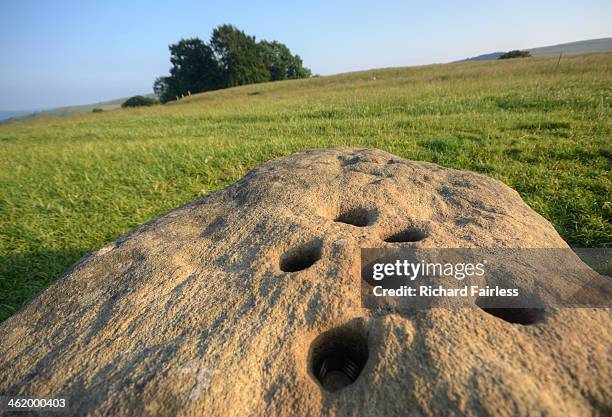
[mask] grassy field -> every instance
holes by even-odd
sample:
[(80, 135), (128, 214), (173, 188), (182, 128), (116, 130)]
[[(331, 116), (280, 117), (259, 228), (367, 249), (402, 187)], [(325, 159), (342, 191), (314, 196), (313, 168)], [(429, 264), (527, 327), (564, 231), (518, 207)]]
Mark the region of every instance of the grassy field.
[[(109, 111), (121, 108), (121, 105), (130, 97), (124, 97), (124, 98), (84, 105), (79, 105), (62, 107), (44, 110), (17, 115), (10, 117), (17, 117), (19, 121), (27, 122), (37, 118), (52, 117), (59, 117), (76, 116), (90, 113), (95, 109), (99, 109), (103, 111)], [(143, 94), (148, 97), (156, 97), (152, 94)], [(0, 118), (2, 115), (0, 111), (0, 113)]]
[(42, 119), (0, 126), (0, 321), (6, 318), (60, 275), (83, 254), (114, 239), (131, 228), (191, 200), (229, 185), (260, 162), (306, 148), (341, 146), (377, 147), (410, 159), (433, 161), (445, 166), (476, 171), (498, 179), (519, 191), (530, 206), (552, 222), (563, 238), (576, 247), (612, 247), (612, 179), (609, 174), (612, 156), (612, 53), (562, 58), (539, 58), (486, 62), (475, 62), (370, 71), (304, 80), (252, 85), (193, 96), (177, 103), (140, 109), (128, 109), (69, 118)]

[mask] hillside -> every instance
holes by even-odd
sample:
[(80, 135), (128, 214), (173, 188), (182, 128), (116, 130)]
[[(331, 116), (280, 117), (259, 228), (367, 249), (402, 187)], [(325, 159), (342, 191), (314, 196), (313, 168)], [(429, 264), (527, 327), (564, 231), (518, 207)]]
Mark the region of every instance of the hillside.
[[(30, 118), (65, 116), (74, 116), (89, 113), (96, 108), (106, 111), (114, 110), (120, 108), (122, 103), (130, 97), (123, 98), (84, 105), (69, 106), (39, 111), (0, 111), (0, 123), (14, 119), (20, 120)], [(571, 55), (612, 51), (612, 37), (608, 38), (604, 38), (580, 41), (528, 49), (533, 56), (557, 56), (561, 53), (564, 55)], [(479, 61), (496, 60), (505, 52), (493, 52), (472, 57), (458, 62), (471, 61)], [(146, 97), (155, 97), (154, 94), (147, 94)]]
[[(128, 97), (84, 105), (69, 106), (34, 112), (9, 112), (12, 113), (18, 113), (9, 117), (19, 120), (23, 120), (44, 117), (58, 117), (75, 116), (90, 113), (95, 109), (101, 109), (105, 111), (115, 110), (121, 108), (121, 104), (126, 101)], [(154, 94), (148, 94), (147, 97), (154, 97)]]
[(79, 256), (117, 238), (128, 230), (178, 206), (227, 186), (261, 162), (307, 148), (350, 146), (378, 148), (408, 159), (430, 161), (449, 167), (476, 171), (500, 180), (517, 190), (526, 202), (554, 225), (564, 239), (576, 247), (612, 246), (611, 204), (612, 186), (609, 161), (612, 156), (612, 95), (612, 53), (569, 56), (558, 65), (557, 58), (534, 58), (503, 61), (472, 62), (404, 68), (396, 68), (246, 86), (195, 95), (175, 103), (60, 118), (50, 117), (0, 125), (0, 320), (9, 316), (25, 301), (59, 277)]
[(35, 113), (33, 112), (37, 112), (34, 110), (0, 110), (0, 123), (1, 123), (6, 120), (20, 117)]
[[(608, 38), (604, 38), (580, 41), (535, 48), (527, 49), (531, 54), (533, 56), (547, 56), (572, 55), (602, 52), (608, 52), (612, 51), (612, 37)], [(503, 52), (493, 52), (466, 59), (465, 61), (476, 61), (495, 60), (505, 53)]]

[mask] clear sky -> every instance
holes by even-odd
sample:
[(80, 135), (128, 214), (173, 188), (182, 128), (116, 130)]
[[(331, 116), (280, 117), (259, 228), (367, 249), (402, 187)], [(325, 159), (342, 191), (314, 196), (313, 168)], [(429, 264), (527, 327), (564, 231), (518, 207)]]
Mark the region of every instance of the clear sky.
[(208, 40), (213, 27), (228, 22), (260, 39), (278, 40), (300, 55), (313, 72), (322, 75), (381, 67), (415, 65), (456, 60), (488, 52), (527, 48), (580, 40), (612, 36), (612, 0), (587, 0), (570, 2), (562, 0), (510, 1), (485, 0), (481, 1), (329, 1), (315, 0), (297, 2), (283, 1), (218, 0), (214, 1), (99, 0), (0, 0), (0, 110), (34, 109), (89, 103), (151, 92), (154, 78), (167, 73), (170, 65), (167, 46), (182, 38), (197, 37)]

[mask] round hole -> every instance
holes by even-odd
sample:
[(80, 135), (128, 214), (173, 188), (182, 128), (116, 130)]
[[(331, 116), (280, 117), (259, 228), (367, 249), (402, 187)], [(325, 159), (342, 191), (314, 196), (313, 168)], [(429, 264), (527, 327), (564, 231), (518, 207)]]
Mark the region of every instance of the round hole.
[(545, 317), (545, 310), (538, 308), (482, 308), (482, 310), (509, 323), (514, 323), (524, 325), (529, 325), (536, 324), (543, 321)]
[(335, 221), (352, 225), (358, 227), (363, 227), (368, 226), (373, 219), (375, 213), (364, 208), (355, 208), (348, 211), (345, 211), (341, 213), (336, 217)]
[(367, 340), (367, 333), (361, 328), (349, 325), (331, 330), (319, 336), (313, 343), (311, 347), (311, 371), (324, 390), (330, 392), (336, 392), (355, 382), (359, 376), (368, 359), (369, 354)]
[(313, 242), (298, 247), (292, 248), (283, 255), (280, 260), (280, 269), (284, 272), (295, 272), (306, 269), (311, 266), (321, 258), (321, 246), (319, 242)]
[(416, 242), (425, 239), (426, 235), (423, 231), (413, 228), (408, 228), (398, 232), (390, 235), (384, 238), (385, 242), (393, 243)]
[(476, 300), (476, 305), (481, 308), (485, 312), (505, 321), (513, 324), (530, 325), (536, 324), (544, 321), (546, 314), (545, 309), (540, 307), (494, 307), (494, 305), (503, 305), (509, 301), (503, 300), (497, 303), (494, 298), (481, 297)]

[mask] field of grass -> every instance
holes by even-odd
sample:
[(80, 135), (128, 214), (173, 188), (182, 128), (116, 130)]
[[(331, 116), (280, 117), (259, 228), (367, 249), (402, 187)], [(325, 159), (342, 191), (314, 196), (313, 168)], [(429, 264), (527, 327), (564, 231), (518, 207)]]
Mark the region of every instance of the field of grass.
[(376, 147), (409, 159), (432, 161), (450, 167), (477, 171), (498, 179), (516, 189), (531, 207), (551, 221), (563, 238), (576, 247), (612, 247), (612, 176), (612, 53), (562, 58), (546, 58), (464, 63), (380, 70), (301, 80), (259, 84), (197, 95), (176, 103), (139, 109), (128, 109), (68, 118), (42, 119), (0, 126), (0, 320), (4, 319), (57, 278), (82, 254), (113, 240), (131, 228), (198, 197), (227, 186), (260, 162), (308, 148), (340, 146)]
[[(11, 116), (19, 118), (19, 121), (26, 122), (36, 118), (55, 117), (77, 116), (90, 113), (95, 109), (99, 109), (103, 111), (109, 111), (121, 108), (121, 105), (130, 97), (125, 97), (123, 98), (84, 105), (79, 105), (62, 107), (45, 110), (37, 111), (33, 113), (31, 112), (19, 115)], [(152, 94), (143, 94), (148, 97), (156, 97)]]

